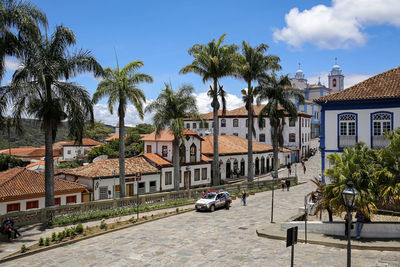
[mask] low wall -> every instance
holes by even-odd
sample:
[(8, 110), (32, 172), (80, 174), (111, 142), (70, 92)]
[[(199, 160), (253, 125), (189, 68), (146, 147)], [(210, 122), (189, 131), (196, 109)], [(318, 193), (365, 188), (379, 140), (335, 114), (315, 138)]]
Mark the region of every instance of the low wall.
[[(7, 217), (12, 217), (17, 226), (21, 226), (48, 222), (49, 218), (54, 218), (59, 216), (102, 210), (109, 210), (123, 208), (132, 208), (136, 207), (137, 201), (137, 195), (118, 199), (111, 199), (94, 201), (77, 204), (66, 205), (26, 211), (8, 213), (0, 215), (0, 222), (4, 221)], [(279, 184), (281, 179), (277, 179), (275, 180), (266, 180), (249, 183), (247, 182), (235, 184), (231, 184), (212, 187), (206, 187), (194, 189), (150, 194), (140, 195), (139, 198), (139, 204), (152, 206), (176, 200), (195, 200), (201, 198), (203, 190), (210, 191), (223, 189), (231, 193), (231, 194), (240, 191), (244, 189), (249, 190)], [(297, 182), (297, 177), (293, 176), (289, 180)]]
[[(387, 238), (389, 239), (400, 238), (400, 222), (373, 222), (369, 223), (364, 223), (360, 236), (362, 238)], [(345, 232), (345, 226), (344, 222), (329, 222), (311, 221), (307, 221), (307, 232), (311, 233), (315, 233), (327, 235), (340, 236), (344, 236)], [(298, 226), (298, 230), (304, 232), (305, 226), (305, 221), (295, 221), (293, 222), (287, 222), (281, 223), (281, 229), (285, 230), (292, 227)], [(353, 222), (353, 228), (355, 228), (351, 230), (351, 236), (356, 237), (356, 224), (357, 223)]]

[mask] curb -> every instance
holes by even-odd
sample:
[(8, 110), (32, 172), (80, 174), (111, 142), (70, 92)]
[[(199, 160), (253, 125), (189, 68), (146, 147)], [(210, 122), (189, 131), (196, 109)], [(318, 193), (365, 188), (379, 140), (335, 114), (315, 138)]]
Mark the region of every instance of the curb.
[[(351, 246), (352, 249), (365, 250), (389, 251), (400, 251), (400, 246), (396, 247), (390, 246), (362, 246), (355, 244), (352, 243)], [(347, 244), (323, 241), (313, 240), (307, 239), (307, 243), (326, 246), (340, 248), (345, 249), (347, 248)], [(256, 234), (260, 237), (278, 240), (286, 240), (286, 236), (267, 234), (258, 232), (258, 230), (256, 230)], [(302, 238), (298, 238), (298, 242), (304, 242), (306, 241)]]
[(179, 213), (171, 214), (162, 217), (131, 224), (117, 228), (111, 229), (110, 230), (94, 234), (89, 236), (85, 236), (81, 238), (77, 239), (70, 240), (62, 243), (59, 243), (46, 247), (31, 251), (27, 251), (27, 252), (3, 258), (0, 259), (0, 264), (21, 258), (50, 250), (61, 247), (76, 243), (77, 242), (85, 240), (106, 234), (136, 226), (150, 222), (156, 221), (162, 219), (192, 211), (196, 210), (193, 208), (188, 209), (183, 211), (179, 211)]

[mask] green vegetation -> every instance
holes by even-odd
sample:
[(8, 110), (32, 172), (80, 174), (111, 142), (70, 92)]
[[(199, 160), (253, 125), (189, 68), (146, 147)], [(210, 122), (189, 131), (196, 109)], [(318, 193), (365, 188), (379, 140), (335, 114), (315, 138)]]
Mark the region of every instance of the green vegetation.
[(83, 162), (78, 159), (80, 158), (76, 157), (73, 161), (63, 162), (56, 166), (58, 167), (55, 168), (59, 169), (68, 168), (75, 168), (79, 167), (83, 165)]
[(26, 244), (22, 244), (20, 251), (21, 253), (25, 253), (27, 250), (26, 246), (24, 245)]
[(45, 246), (49, 246), (50, 244), (50, 238), (48, 237), (46, 237), (45, 242)]
[(92, 139), (97, 141), (102, 142), (107, 138), (108, 138), (112, 131), (112, 127), (106, 126), (103, 122), (99, 121), (95, 121), (93, 125), (91, 124), (85, 124), (83, 131), (83, 137)]
[(43, 246), (44, 244), (44, 239), (41, 237), (40, 236), (38, 243), (39, 246)]
[(3, 171), (8, 169), (8, 164), (11, 163), (13, 167), (18, 166), (23, 166), (23, 161), (15, 157), (4, 154), (0, 154), (0, 171)]

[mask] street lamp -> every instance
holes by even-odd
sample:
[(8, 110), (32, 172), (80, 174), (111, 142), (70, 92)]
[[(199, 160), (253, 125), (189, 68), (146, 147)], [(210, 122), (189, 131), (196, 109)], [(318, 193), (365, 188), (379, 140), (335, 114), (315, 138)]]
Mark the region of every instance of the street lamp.
[(354, 205), (357, 200), (359, 193), (353, 186), (353, 182), (349, 181), (346, 188), (341, 192), (343, 199), (344, 203), (347, 208), (347, 219), (348, 217), (347, 224), (347, 230), (348, 228), (347, 235), (347, 241), (348, 239), (347, 248), (347, 266), (350, 267), (351, 265), (351, 245), (350, 241), (351, 235), (351, 222), (352, 220), (351, 215), (351, 211)]
[(115, 187), (115, 182), (116, 170), (113, 170), (113, 180), (114, 184), (113, 191), (113, 199), (116, 199), (115, 192), (116, 194)]

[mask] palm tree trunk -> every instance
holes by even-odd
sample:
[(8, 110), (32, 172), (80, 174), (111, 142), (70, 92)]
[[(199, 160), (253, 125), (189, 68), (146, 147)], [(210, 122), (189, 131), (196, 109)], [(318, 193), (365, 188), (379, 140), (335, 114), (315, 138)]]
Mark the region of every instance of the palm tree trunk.
[(53, 132), (52, 125), (50, 121), (45, 121), (44, 123), (45, 139), (45, 207), (55, 206), (54, 205), (54, 170), (53, 151), (52, 147), (53, 141)]
[(178, 138), (174, 138), (173, 145), (173, 160), (174, 178), (174, 190), (177, 191), (179, 190), (180, 186), (180, 163), (179, 144), (180, 140)]
[(213, 178), (212, 183), (215, 187), (216, 186), (220, 185), (219, 168), (219, 157), (218, 142), (219, 130), (218, 109), (219, 109), (217, 91), (217, 81), (218, 80), (214, 79), (214, 86), (213, 107), (213, 120), (214, 124), (213, 135), (214, 144), (213, 145), (214, 147), (213, 152), (214, 150), (213, 159), (213, 169), (212, 167), (213, 174)]
[(11, 127), (7, 126), (8, 140), (9, 155), (11, 158), (11, 150), (10, 135), (11, 135), (10, 132), (10, 128)]
[[(126, 197), (125, 196), (125, 146), (124, 139), (125, 131), (124, 118), (124, 114), (123, 110), (121, 113), (122, 108), (120, 104), (119, 109), (119, 159), (119, 175), (120, 183), (119, 181), (120, 187), (120, 198)], [(137, 190), (139, 189), (138, 187)]]
[(253, 169), (254, 171), (253, 164), (253, 151), (252, 147), (253, 133), (252, 128), (253, 130), (253, 115), (252, 102), (250, 98), (251, 103), (248, 104), (248, 182), (253, 182), (254, 178), (254, 176)]

